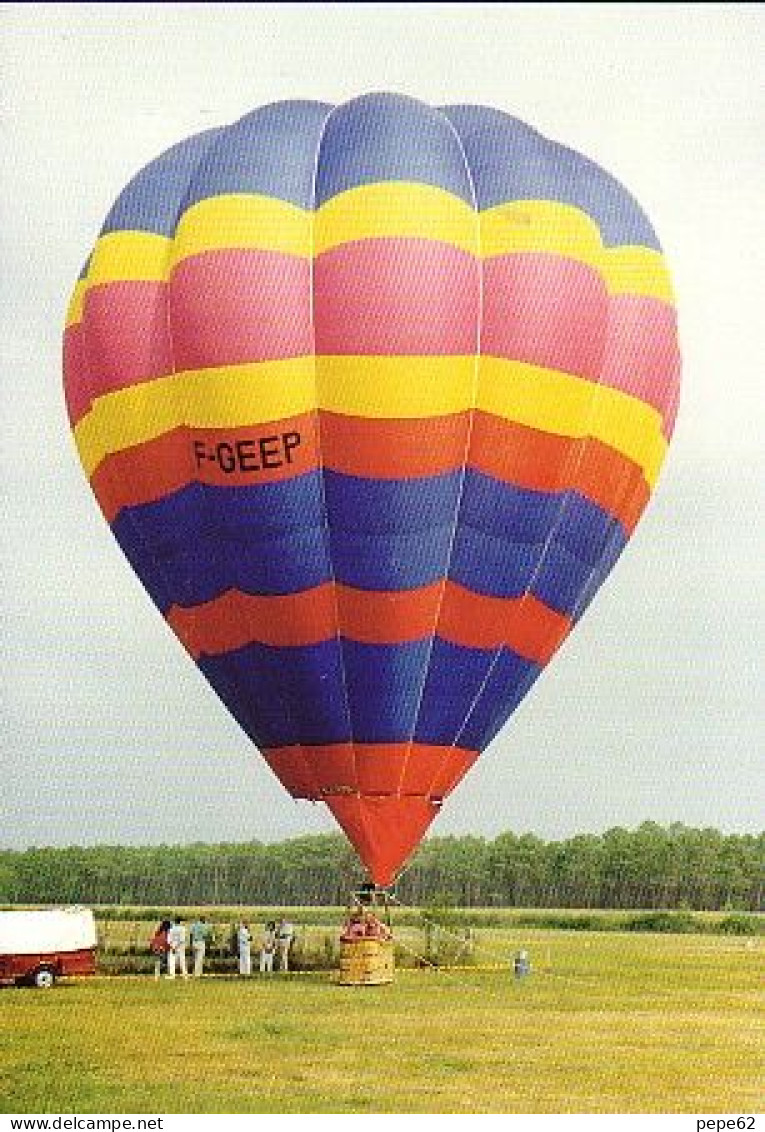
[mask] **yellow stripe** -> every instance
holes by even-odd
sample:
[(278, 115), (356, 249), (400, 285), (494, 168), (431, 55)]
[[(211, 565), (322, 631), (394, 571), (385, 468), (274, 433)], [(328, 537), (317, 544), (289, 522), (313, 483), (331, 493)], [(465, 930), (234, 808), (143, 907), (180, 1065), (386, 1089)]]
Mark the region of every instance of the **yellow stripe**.
[(623, 392), (570, 375), (521, 362), (481, 358), (477, 391), (474, 357), (328, 357), (308, 357), (184, 372), (101, 396), (75, 428), (76, 443), (88, 475), (110, 453), (144, 443), (182, 425), (216, 428), (259, 424), (309, 412), (318, 406), (335, 413), (369, 419), (426, 418), (460, 412), (475, 406), (486, 412), (548, 433), (575, 438), (594, 437), (642, 467), (649, 484), (654, 485), (667, 448), (660, 413), (651, 406)]
[(98, 239), (92, 257), (87, 278), (87, 287), (117, 281), (160, 281), (167, 278), (172, 244), (172, 239), (149, 232), (126, 230), (106, 234)]
[(65, 326), (68, 327), (78, 324), (82, 321), (83, 305), (83, 300), (87, 284), (86, 279), (78, 279), (70, 298), (66, 315)]
[(601, 269), (606, 280), (608, 289), (611, 294), (631, 294), (653, 297), (669, 303), (674, 303), (674, 295), (668, 270), (663, 255), (656, 250), (638, 246), (624, 246), (606, 249)]
[(107, 454), (144, 443), (180, 426), (222, 428), (247, 425), (282, 419), (309, 411), (315, 407), (315, 365), (313, 356), (183, 372), (115, 391), (96, 400), (88, 414), (79, 422), (74, 431), (75, 441), (83, 464), (89, 476)]
[(475, 356), (321, 356), (317, 358), (317, 372), (320, 408), (343, 415), (372, 418), (424, 418), (460, 412), (473, 407), (477, 369)]
[[(83, 293), (91, 286), (122, 280), (166, 281), (174, 265), (185, 258), (206, 251), (225, 248), (256, 248), (309, 257), (354, 240), (396, 236), (440, 240), (477, 256), (479, 247), (477, 213), (461, 199), (433, 186), (388, 181), (362, 186), (335, 196), (313, 214), (287, 202), (260, 195), (227, 195), (200, 201), (183, 215), (175, 239), (140, 231), (109, 232), (97, 240), (86, 281), (78, 281), (67, 316), (67, 325), (81, 319)], [(511, 253), (542, 252), (570, 257), (599, 270), (611, 294), (642, 294), (672, 303), (673, 291), (663, 254), (641, 246), (603, 247), (596, 223), (577, 207), (548, 201), (517, 201), (499, 205), (480, 213), (480, 245), (483, 259)]]
[(481, 246), (484, 260), (504, 254), (541, 252), (573, 258), (599, 271), (610, 294), (633, 294), (657, 298), (672, 303), (674, 297), (668, 271), (663, 255), (654, 249), (633, 245), (604, 248), (598, 226), (586, 213), (574, 206), (548, 201), (524, 201), (503, 203), (481, 213)]
[(214, 249), (249, 248), (281, 252), (310, 258), (312, 214), (291, 203), (258, 194), (232, 195), (219, 196), (200, 201), (185, 212), (178, 227), (173, 255), (173, 263), (190, 256)]
[(487, 413), (549, 433), (574, 438), (594, 437), (624, 455), (642, 468), (650, 486), (655, 483), (668, 445), (661, 431), (662, 415), (650, 405), (619, 390), (567, 374), (521, 362), (487, 357), (481, 359), (477, 406)]
[(314, 254), (318, 255), (341, 244), (362, 239), (388, 237), (412, 237), (443, 241), (472, 254), (478, 254), (478, 214), (466, 202), (442, 189), (422, 184), (392, 181), (365, 185), (342, 192), (320, 207), (316, 214), (314, 237)]
[(596, 268), (600, 266), (603, 248), (598, 226), (587, 214), (573, 206), (549, 201), (521, 200), (498, 205), (481, 213), (481, 245), (484, 258), (516, 252), (547, 252), (571, 257)]

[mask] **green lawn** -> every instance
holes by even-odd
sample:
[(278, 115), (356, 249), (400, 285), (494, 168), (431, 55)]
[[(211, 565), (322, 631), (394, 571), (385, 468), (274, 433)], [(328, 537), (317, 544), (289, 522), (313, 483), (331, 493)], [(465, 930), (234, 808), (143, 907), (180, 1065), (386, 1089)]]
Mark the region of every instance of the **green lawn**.
[(151, 978), (104, 978), (66, 982), (49, 991), (0, 989), (0, 1111), (91, 1113), (440, 1113), (753, 1112), (760, 1102), (763, 1063), (762, 998), (763, 952), (761, 940), (719, 937), (531, 930), (511, 938), (488, 930), (480, 933), (487, 958), (526, 943), (536, 970), (519, 985), (506, 970), (402, 971), (391, 987), (343, 989), (321, 974), (246, 981), (230, 978), (155, 983)]

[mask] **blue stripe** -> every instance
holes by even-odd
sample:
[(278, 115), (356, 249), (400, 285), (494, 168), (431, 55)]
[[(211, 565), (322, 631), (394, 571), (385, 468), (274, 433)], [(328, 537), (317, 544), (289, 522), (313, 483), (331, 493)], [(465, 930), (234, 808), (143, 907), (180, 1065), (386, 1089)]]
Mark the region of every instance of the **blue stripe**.
[(199, 667), (220, 697), (255, 744), (264, 747), (304, 743), (322, 744), (349, 741), (350, 733), (343, 679), (341, 647), (336, 638), (316, 645), (282, 648), (259, 645), (250, 645), (221, 655), (201, 658)]
[(407, 479), (380, 479), (352, 476), (326, 470), (324, 476), (330, 530), (363, 532), (373, 534), (399, 534), (423, 530), (453, 522), (459, 497), (462, 472), (456, 471), (437, 475)]
[(611, 536), (604, 550), (597, 569), (591, 574), (590, 578), (580, 589), (577, 596), (576, 607), (572, 609), (572, 614), (577, 621), (581, 618), (605, 579), (610, 574), (626, 545), (626, 541), (621, 533), (621, 529), (617, 527), (612, 531)]
[(548, 139), (521, 121), (493, 108), (468, 105), (442, 107), (460, 137), (473, 178), (479, 208), (483, 210), (510, 201), (528, 199), (550, 200), (576, 206), (593, 218), (599, 227), (606, 246), (633, 244), (662, 250), (650, 222), (629, 192), (611, 175), (581, 154)]
[(251, 193), (274, 197), (310, 211), (314, 205), (314, 180), (318, 152), (324, 124), (332, 107), (327, 103), (294, 100), (274, 103), (255, 110), (224, 130), (198, 166), (184, 202), (184, 209), (201, 200), (221, 194)]
[[(282, 647), (250, 645), (219, 656), (202, 658), (199, 668), (253, 742), (260, 747), (348, 742), (373, 743), (397, 743), (410, 741), (416, 723), (415, 740), (440, 745), (458, 744), (483, 750), (514, 711), (541, 671), (541, 667), (504, 648), (499, 654), (452, 645), (442, 641), (422, 641), (393, 646), (361, 644), (334, 639), (317, 645)], [(422, 683), (429, 657), (430, 663), (426, 692), (418, 712)], [(435, 697), (429, 689), (442, 689)]]
[(500, 597), (519, 597), (527, 591), (554, 609), (567, 616), (572, 615), (586, 592), (590, 598), (603, 582), (611, 567), (613, 548), (626, 543), (625, 535), (613, 537), (607, 557), (592, 565), (571, 554), (554, 538), (547, 544), (528, 545), (516, 543), (461, 525), (457, 533), (449, 573), (450, 579), (475, 592)]
[(459, 484), (459, 473), (406, 481), (377, 481), (325, 472), (329, 510), (329, 552), (324, 524), (320, 474), (317, 470), (284, 482), (232, 488), (193, 484), (158, 501), (122, 510), (113, 524), (114, 533), (142, 581), (163, 611), (171, 604), (196, 605), (234, 587), (248, 593), (279, 594), (299, 592), (332, 579), (366, 590), (403, 590), (429, 584), (445, 576), (450, 553), (449, 577), (475, 592), (499, 596), (519, 596), (528, 590), (561, 613), (570, 614), (594, 593), (628, 539), (622, 526), (590, 501), (575, 494), (554, 495), (517, 488), (472, 471), (468, 472), (456, 532), (452, 521)]
[(424, 183), (441, 188), (474, 205), (474, 193), (462, 150), (453, 130), (440, 112), (415, 99), (396, 94), (374, 93), (357, 98), (337, 108), (328, 120), (321, 148), (317, 180), (317, 206), (343, 191), (366, 184), (384, 181), (403, 181)]
[(195, 168), (215, 141), (225, 131), (213, 129), (193, 136), (172, 147), (142, 169), (128, 184), (117, 199), (107, 216), (101, 230), (102, 235), (113, 231), (130, 230), (146, 231), (169, 237), (174, 235), (181, 209), (181, 202)]
[[(461, 744), (481, 750), (512, 713), (542, 668), (504, 648), (500, 653), (464, 648), (435, 639), (432, 650), (430, 640), (394, 645), (369, 645), (334, 639), (317, 645), (282, 647), (251, 645), (200, 661), (199, 668), (253, 742), (262, 747), (356, 741), (362, 743), (397, 743), (410, 741), (414, 730), (416, 741), (440, 745)], [(429, 668), (425, 694), (420, 705), (420, 694), (427, 664)]]
[(626, 540), (626, 531), (617, 520), (592, 501), (574, 492), (547, 492), (519, 488), (472, 470), (467, 470), (459, 517), (460, 527), (464, 524), (495, 537), (523, 544), (543, 544), (554, 530), (555, 541), (570, 553), (591, 565), (595, 565), (604, 552), (611, 536), (620, 531)]
[(327, 102), (285, 101), (258, 108), (230, 126), (208, 130), (181, 141), (144, 167), (127, 185), (108, 214), (101, 231), (138, 230), (173, 236), (182, 210), (202, 199), (226, 193), (257, 193), (275, 197), (308, 209), (314, 208), (314, 177), (318, 204), (355, 186), (386, 180), (404, 180), (436, 185), (483, 209), (512, 200), (547, 199), (578, 206), (598, 223), (606, 245), (635, 244), (661, 249), (650, 223), (630, 193), (604, 170), (580, 154), (547, 139), (527, 125), (498, 110), (479, 106), (451, 106), (437, 110), (411, 98), (393, 94), (368, 94), (334, 109)]
[(401, 535), (381, 534), (373, 535), (331, 530), (331, 553), (335, 579), (339, 582), (362, 589), (385, 591), (402, 591), (426, 585), (444, 579), (453, 530), (450, 525)]
[(457, 737), (456, 744), (480, 751), (485, 749), (501, 729), (519, 705), (542, 670), (540, 665), (519, 656), (511, 650), (503, 648), (497, 657), (490, 674), (481, 693)]
[(413, 732), (421, 687), (430, 650), (430, 639), (396, 645), (364, 644), (343, 639), (343, 657), (345, 677), (350, 705), (353, 738), (357, 741), (367, 743), (408, 741)]
[(465, 475), (459, 518), (460, 524), (466, 524), (492, 535), (523, 543), (537, 543), (545, 540), (561, 509), (563, 494), (521, 488), (493, 478), (483, 473), (468, 468)]
[(474, 649), (448, 642), (436, 637), (433, 644), (414, 737), (417, 742), (447, 745), (454, 743), (470, 712), (471, 707), (488, 674), (496, 649)]

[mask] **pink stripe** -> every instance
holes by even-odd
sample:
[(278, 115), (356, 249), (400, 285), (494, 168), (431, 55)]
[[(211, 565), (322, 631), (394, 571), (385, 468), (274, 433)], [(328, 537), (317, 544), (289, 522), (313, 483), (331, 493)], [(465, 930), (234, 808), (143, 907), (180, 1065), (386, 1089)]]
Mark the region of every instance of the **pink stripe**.
[(84, 365), (83, 350), (83, 331), (81, 322), (66, 326), (63, 342), (63, 367), (65, 400), (70, 421), (73, 426), (86, 414), (90, 406), (91, 401), (87, 386), (87, 372)]
[(476, 353), (480, 310), (480, 269), (475, 257), (451, 245), (419, 238), (379, 238), (351, 242), (318, 256), (315, 267), (315, 312), (317, 351), (325, 354), (396, 355), (416, 354), (429, 355), (468, 354)]
[(284, 253), (251, 249), (231, 249), (205, 252), (182, 261), (173, 272), (170, 282), (170, 310), (177, 369), (189, 369), (301, 356), (313, 353), (310, 311), (311, 268), (309, 260)]
[(82, 389), (92, 399), (106, 393), (172, 372), (172, 356), (167, 325), (165, 283), (154, 281), (117, 281), (96, 286), (86, 292), (83, 308), (83, 355), (87, 376)]
[(603, 368), (603, 383), (628, 393), (652, 405), (665, 416), (667, 428), (671, 431), (675, 407), (673, 403), (680, 373), (680, 360), (677, 337), (676, 315), (673, 307), (655, 298), (632, 295), (617, 295), (610, 300), (608, 333)]
[(679, 403), (680, 387), (681, 389), (680, 373), (678, 372), (677, 380), (669, 391), (668, 398), (667, 407), (665, 411), (662, 431), (668, 442), (671, 438), (674, 430)]
[(603, 280), (594, 268), (564, 257), (547, 253), (516, 253), (489, 259), (484, 267), (484, 310), (481, 352), (488, 355), (526, 362), (596, 380), (601, 372), (608, 319), (608, 297)]

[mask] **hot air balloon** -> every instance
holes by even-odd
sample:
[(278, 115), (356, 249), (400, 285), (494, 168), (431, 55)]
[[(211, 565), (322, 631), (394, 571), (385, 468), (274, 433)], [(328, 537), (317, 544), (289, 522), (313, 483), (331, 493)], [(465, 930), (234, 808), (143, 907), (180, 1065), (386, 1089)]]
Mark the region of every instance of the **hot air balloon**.
[(624, 548), (654, 488), (673, 427), (679, 384), (677, 329), (670, 282), (655, 231), (629, 193), (598, 165), (497, 109), (465, 105), (434, 108), (408, 97), (378, 92), (335, 106), (313, 101), (281, 101), (179, 143), (142, 169), (116, 199), (73, 293), (65, 333), (65, 395), (79, 455), (101, 508), (128, 560), (172, 630), (291, 795), (326, 803), (378, 886), (390, 885), (448, 796), (513, 713), (583, 612)]

